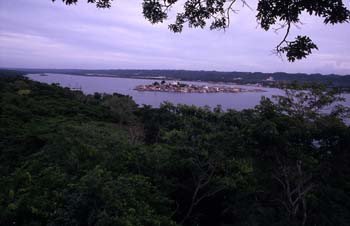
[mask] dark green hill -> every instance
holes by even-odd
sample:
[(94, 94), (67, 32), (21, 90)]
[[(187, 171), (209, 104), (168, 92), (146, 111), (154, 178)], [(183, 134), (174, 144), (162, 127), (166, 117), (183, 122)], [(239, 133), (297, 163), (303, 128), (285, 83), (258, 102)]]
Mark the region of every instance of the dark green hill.
[(146, 106), (139, 108), (130, 97), (117, 94), (110, 95), (104, 94), (85, 95), (80, 92), (28, 80), (16, 72), (0, 71), (0, 225), (99, 226), (111, 225), (122, 226), (214, 226), (235, 225), (258, 226), (334, 226), (347, 226), (350, 221), (350, 152), (350, 127), (344, 124), (343, 118), (348, 112), (346, 108), (339, 106), (328, 114), (322, 114), (320, 110), (338, 99), (340, 94), (319, 86), (302, 87), (310, 92), (288, 90), (287, 96), (277, 98), (277, 103), (263, 97), (257, 108), (240, 112), (232, 110), (224, 112), (219, 108), (209, 109), (166, 103), (157, 110)]

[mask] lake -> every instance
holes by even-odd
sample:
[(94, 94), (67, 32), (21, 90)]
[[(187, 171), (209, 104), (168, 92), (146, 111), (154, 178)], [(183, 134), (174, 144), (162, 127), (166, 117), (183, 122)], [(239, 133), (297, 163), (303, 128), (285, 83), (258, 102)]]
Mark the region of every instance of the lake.
[[(241, 110), (243, 109), (252, 108), (258, 104), (262, 96), (265, 96), (270, 98), (274, 95), (282, 95), (283, 91), (276, 88), (269, 88), (252, 86), (238, 85), (226, 85), (248, 89), (260, 88), (266, 92), (250, 92), (228, 93), (192, 93), (158, 92), (140, 92), (133, 89), (138, 85), (150, 84), (156, 81), (155, 80), (143, 79), (138, 79), (111, 77), (104, 77), (84, 76), (47, 73), (45, 77), (38, 74), (28, 74), (27, 77), (33, 80), (49, 84), (58, 83), (63, 87), (74, 88), (72, 89), (79, 88), (86, 94), (92, 94), (96, 92), (112, 94), (113, 93), (118, 93), (132, 96), (135, 102), (140, 105), (146, 104), (155, 107), (159, 107), (161, 103), (167, 101), (176, 104), (182, 104), (199, 106), (201, 107), (206, 105), (213, 108), (220, 104), (224, 110), (231, 109)], [(203, 82), (182, 82), (189, 84), (213, 86), (215, 84)], [(345, 105), (350, 106), (350, 94), (345, 94), (346, 100)]]

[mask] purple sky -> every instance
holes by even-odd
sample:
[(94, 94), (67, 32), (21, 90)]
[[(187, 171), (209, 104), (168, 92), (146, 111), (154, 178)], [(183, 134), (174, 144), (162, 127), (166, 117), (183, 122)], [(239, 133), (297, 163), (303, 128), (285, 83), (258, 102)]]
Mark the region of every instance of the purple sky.
[[(305, 16), (301, 28), (293, 27), (291, 38), (298, 34), (309, 35), (320, 49), (307, 59), (296, 63), (290, 63), (272, 54), (272, 49), (282, 38), (283, 32), (277, 34), (272, 31), (266, 32), (259, 28), (255, 19), (256, 12), (237, 4), (239, 14), (231, 16), (232, 20), (230, 28), (225, 32), (186, 28), (181, 34), (174, 34), (168, 30), (167, 24), (173, 21), (175, 16), (171, 15), (168, 21), (164, 24), (152, 25), (142, 17), (141, 0), (121, 0), (115, 1), (111, 9), (99, 9), (83, 0), (75, 6), (66, 6), (59, 0), (54, 3), (49, 0), (0, 0), (0, 67), (45, 68), (117, 69), (171, 69), (274, 72), (278, 71), (316, 73), (327, 73), (350, 74), (350, 24), (345, 24), (333, 26), (323, 24), (321, 19)], [(256, 9), (257, 0), (247, 0), (252, 7)], [(349, 6), (350, 0), (344, 1)]]

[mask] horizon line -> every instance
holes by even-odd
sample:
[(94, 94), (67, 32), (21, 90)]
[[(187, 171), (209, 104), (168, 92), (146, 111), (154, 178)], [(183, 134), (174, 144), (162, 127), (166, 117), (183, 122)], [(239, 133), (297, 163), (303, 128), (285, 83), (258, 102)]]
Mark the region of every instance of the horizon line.
[(349, 74), (344, 74), (330, 73), (326, 74), (322, 73), (317, 73), (295, 72), (289, 72), (277, 71), (273, 72), (245, 71), (240, 71), (208, 70), (203, 70), (181, 69), (137, 69), (119, 68), (99, 69), (97, 68), (93, 69), (71, 68), (39, 68), (35, 67), (31, 68), (27, 68), (7, 67), (0, 67), (0, 69), (5, 70), (72, 70), (93, 71), (97, 70), (102, 71), (122, 70), (139, 71), (179, 71), (200, 72), (206, 72), (227, 73), (248, 73), (255, 74), (253, 73), (270, 74), (282, 73), (287, 74), (293, 74), (298, 75), (296, 74), (307, 75), (312, 75), (333, 76), (350, 76), (350, 72)]

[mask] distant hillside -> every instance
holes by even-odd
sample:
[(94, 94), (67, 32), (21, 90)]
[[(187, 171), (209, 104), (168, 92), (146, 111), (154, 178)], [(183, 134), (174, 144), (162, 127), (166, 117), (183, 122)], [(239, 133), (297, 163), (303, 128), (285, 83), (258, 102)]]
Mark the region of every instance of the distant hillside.
[(302, 83), (306, 82), (325, 83), (329, 83), (337, 87), (350, 87), (350, 75), (346, 75), (344, 76), (332, 74), (328, 75), (316, 74), (309, 74), (299, 73), (295, 74), (280, 72), (272, 73), (250, 72), (229, 72), (207, 71), (168, 70), (90, 70), (68, 69), (16, 69), (28, 73), (55, 73), (70, 74), (90, 76), (111, 76), (137, 78), (155, 78), (157, 77), (167, 79), (173, 79), (189, 81), (201, 81), (224, 82), (232, 82), (241, 84), (256, 83), (267, 85), (275, 85), (276, 83), (297, 81)]

